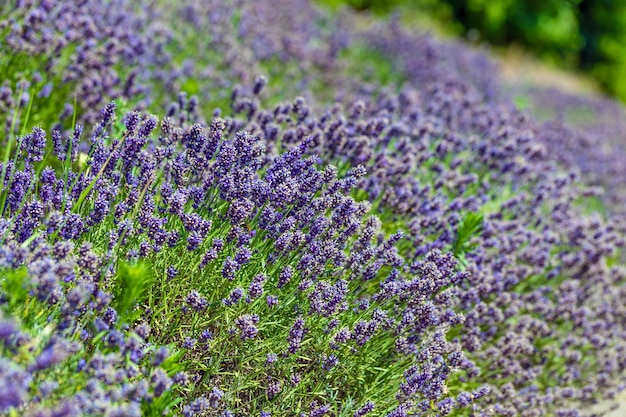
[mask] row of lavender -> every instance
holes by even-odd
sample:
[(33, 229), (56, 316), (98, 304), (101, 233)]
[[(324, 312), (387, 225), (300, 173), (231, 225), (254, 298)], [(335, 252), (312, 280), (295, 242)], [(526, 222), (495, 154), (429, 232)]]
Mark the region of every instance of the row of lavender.
[[(177, 10), (156, 3), (139, 11), (121, 0), (105, 10), (100, 2), (58, 3), (18, 1), (3, 26), (12, 55), (35, 57), (55, 51), (43, 73), (20, 67), (14, 86), (7, 80), (4, 96), (7, 156), (3, 162), (0, 339), (0, 411), (12, 415), (358, 415), (583, 415), (584, 405), (621, 390), (626, 357), (624, 342), (623, 268), (618, 264), (624, 226), (615, 219), (581, 212), (598, 191), (567, 170), (577, 161), (556, 159), (544, 128), (508, 105), (493, 80), (485, 79), (485, 56), (424, 37), (413, 37), (397, 27), (366, 29), (373, 42), (405, 65), (409, 81), (399, 92), (350, 73), (340, 54), (357, 44), (359, 35), (303, 2), (192, 2)], [(180, 88), (195, 90), (202, 99), (179, 97), (161, 117), (123, 111), (102, 102), (108, 98), (124, 98), (126, 108), (160, 107), (160, 102)], [(43, 89), (59, 69), (71, 68), (62, 81), (81, 109), (44, 108), (45, 96), (66, 99), (56, 85)], [(158, 23), (175, 19), (186, 22), (180, 32), (155, 31)], [(326, 106), (317, 85), (325, 85), (342, 104)], [(263, 72), (283, 77), (279, 86), (259, 76)], [(71, 127), (72, 113), (91, 128)], [(31, 120), (53, 128), (26, 130)], [(308, 97), (281, 101), (281, 95), (298, 93)], [(205, 110), (218, 102), (222, 108), (209, 117)]]

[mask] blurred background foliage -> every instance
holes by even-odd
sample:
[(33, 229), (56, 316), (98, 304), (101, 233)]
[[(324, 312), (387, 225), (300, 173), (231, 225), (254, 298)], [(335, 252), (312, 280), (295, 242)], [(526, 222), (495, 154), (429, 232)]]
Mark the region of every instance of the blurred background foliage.
[(592, 76), (606, 92), (626, 102), (626, 0), (318, 0), (326, 5), (336, 8), (347, 5), (357, 10), (370, 11), (379, 15), (388, 15), (394, 12), (400, 13), (404, 20), (419, 22), (429, 19), (434, 21), (439, 28), (450, 34), (462, 36), (473, 42), (505, 47), (515, 45), (551, 64), (570, 70), (582, 71)]

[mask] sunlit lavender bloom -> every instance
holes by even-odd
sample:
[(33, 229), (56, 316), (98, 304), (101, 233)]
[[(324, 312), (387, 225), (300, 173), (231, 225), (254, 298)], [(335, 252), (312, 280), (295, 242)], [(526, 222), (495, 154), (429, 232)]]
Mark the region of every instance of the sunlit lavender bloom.
[(210, 393), (208, 398), (210, 407), (213, 408), (218, 408), (219, 404), (222, 400), (223, 396), (223, 392), (219, 389), (217, 387), (213, 387)]
[(304, 326), (306, 324), (302, 318), (297, 318), (294, 323), (290, 330), (288, 339), (289, 345), (288, 350), (290, 354), (296, 353), (299, 349), (304, 336), (306, 330)]
[(307, 294), (311, 304), (311, 311), (327, 317), (331, 316), (337, 312), (347, 309), (345, 298), (348, 292), (347, 282), (343, 280), (339, 280), (333, 285), (330, 284), (324, 281), (319, 281), (315, 286), (315, 290)]
[(113, 118), (115, 117), (115, 113), (117, 108), (117, 106), (115, 102), (108, 102), (102, 109), (100, 114), (101, 118), (100, 125), (105, 126), (112, 122)]
[(66, 146), (62, 138), (62, 135), (60, 131), (56, 129), (52, 131), (51, 136), (54, 151), (57, 157), (60, 161), (64, 161), (67, 156), (67, 151)]
[(167, 267), (166, 273), (168, 281), (174, 279), (178, 274), (178, 270), (173, 266), (171, 265)]
[(15, 323), (11, 321), (7, 320), (0, 320), (0, 339), (7, 339), (18, 331), (17, 330)]
[(282, 384), (280, 381), (276, 380), (271, 380), (267, 385), (266, 392), (269, 399), (272, 399), (282, 391)]
[(354, 413), (354, 417), (361, 417), (373, 411), (375, 407), (375, 405), (372, 401), (368, 401), (366, 404)]
[(22, 370), (12, 362), (4, 358), (0, 358), (0, 411), (6, 411), (10, 408), (20, 406), (26, 399), (28, 395), (28, 389), (31, 380), (31, 376)]
[(443, 415), (447, 415), (451, 413), (454, 409), (455, 405), (455, 403), (454, 399), (450, 398), (445, 398), (445, 399), (437, 403), (437, 407), (438, 409), (442, 414)]
[(235, 273), (240, 267), (240, 265), (233, 259), (229, 255), (224, 262), (222, 269), (222, 276), (227, 279), (231, 281), (235, 279)]
[(169, 357), (170, 353), (168, 348), (163, 346), (160, 346), (154, 353), (153, 359), (152, 362), (155, 366), (158, 366), (162, 364)]
[(193, 349), (197, 342), (197, 339), (187, 337), (182, 344), (182, 347), (186, 349)]
[(172, 385), (172, 381), (162, 369), (158, 368), (152, 375), (151, 380), (154, 391), (155, 397), (159, 397), (164, 394), (168, 390), (169, 390)]
[(293, 276), (293, 268), (289, 265), (288, 265), (280, 272), (279, 277), (278, 284), (278, 288), (282, 288), (283, 287), (290, 281)]
[(85, 229), (84, 222), (80, 215), (76, 214), (70, 214), (66, 219), (64, 224), (61, 230), (61, 235), (64, 239), (69, 240), (74, 240), (83, 233)]
[(327, 358), (323, 360), (322, 367), (324, 370), (328, 371), (335, 367), (339, 362), (337, 356), (333, 354), (332, 354), (327, 357)]
[(205, 397), (201, 397), (203, 396), (197, 398), (189, 404), (183, 407), (183, 417), (192, 417), (202, 415), (205, 411), (211, 407), (209, 400)]
[(173, 378), (174, 383), (181, 386), (187, 386), (190, 382), (190, 378), (188, 373), (183, 371), (176, 373)]
[(260, 76), (256, 78), (253, 88), (253, 94), (256, 95), (260, 94), (260, 93), (264, 87), (267, 83), (267, 79), (263, 76)]
[(17, 211), (21, 205), (31, 185), (33, 178), (32, 166), (27, 165), (24, 171), (16, 171), (13, 176), (13, 181), (10, 187), (10, 193), (7, 200), (12, 211)]
[(242, 298), (244, 294), (244, 290), (242, 288), (238, 287), (234, 289), (233, 289), (230, 294), (228, 298), (222, 300), (223, 304), (226, 306), (230, 306), (234, 305), (239, 302)]
[(200, 264), (200, 268), (204, 268), (205, 267), (212, 261), (218, 258), (218, 252), (214, 249), (216, 248), (211, 248), (202, 256)]
[(462, 407), (466, 407), (470, 405), (472, 401), (471, 395), (467, 393), (463, 392), (457, 396), (456, 401), (459, 407), (464, 408)]
[(264, 291), (263, 288), (263, 284), (266, 280), (265, 275), (261, 274), (257, 274), (253, 279), (249, 286), (248, 290), (248, 294), (251, 300), (256, 299), (263, 295)]
[(266, 298), (267, 305), (270, 307), (273, 307), (277, 305), (278, 303), (278, 297), (273, 295), (268, 295)]
[(239, 328), (240, 332), (240, 336), (241, 340), (253, 339), (258, 334), (258, 330), (256, 326), (259, 322), (259, 317), (256, 315), (252, 315), (246, 314), (239, 317), (235, 320), (235, 325)]
[(269, 365), (276, 362), (278, 360), (278, 356), (277, 355), (273, 353), (269, 353), (267, 356), (266, 363), (267, 364)]
[(213, 339), (213, 333), (207, 329), (206, 329), (202, 331), (200, 335), (200, 340), (203, 342), (207, 342), (212, 339)]
[(39, 371), (53, 366), (63, 361), (76, 350), (76, 346), (64, 340), (54, 338), (37, 358), (31, 369)]
[(197, 291), (191, 291), (187, 296), (185, 300), (188, 305), (194, 310), (198, 312), (202, 311), (206, 308), (208, 304), (208, 300), (200, 295)]
[(238, 248), (234, 259), (237, 264), (242, 265), (243, 265), (249, 262), (252, 256), (252, 252), (249, 247), (244, 246), (239, 248)]
[(254, 203), (247, 198), (244, 198), (233, 201), (228, 210), (228, 216), (232, 224), (239, 224), (243, 222), (252, 215), (252, 212), (254, 208)]
[(407, 417), (407, 411), (406, 407), (401, 405), (401, 406), (398, 407), (391, 412), (387, 414), (387, 417)]
[(21, 140), (21, 147), (20, 151), (25, 154), (25, 160), (32, 163), (35, 162), (39, 162), (43, 160), (46, 144), (46, 134), (44, 130), (39, 127), (35, 127), (30, 134), (25, 135)]

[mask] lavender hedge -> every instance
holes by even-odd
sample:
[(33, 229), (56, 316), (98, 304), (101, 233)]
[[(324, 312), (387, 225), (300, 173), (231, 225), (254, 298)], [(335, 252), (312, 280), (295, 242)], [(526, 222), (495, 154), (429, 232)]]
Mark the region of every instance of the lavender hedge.
[(193, 1), (178, 5), (120, 0), (107, 2), (13, 1), (2, 8), (1, 115), (4, 122), (0, 206), (0, 414), (10, 416), (445, 416), (584, 416), (595, 402), (612, 398), (623, 389), (626, 361), (625, 329), (622, 198), (619, 181), (608, 182), (604, 172), (623, 173), (615, 152), (580, 153), (601, 143), (603, 129), (578, 129), (564, 120), (546, 124), (514, 107), (497, 78), (485, 76), (498, 68), (484, 53), (405, 29), (396, 20), (384, 25), (344, 12), (337, 18), (304, 1)]

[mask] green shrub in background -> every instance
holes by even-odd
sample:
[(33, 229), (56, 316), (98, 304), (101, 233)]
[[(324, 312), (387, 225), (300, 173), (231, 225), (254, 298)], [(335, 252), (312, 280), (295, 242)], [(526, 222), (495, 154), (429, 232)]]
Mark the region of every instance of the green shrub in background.
[(336, 8), (346, 4), (356, 10), (369, 10), (378, 13), (385, 14), (397, 7), (408, 2), (405, 0), (318, 0), (324, 4)]
[(512, 43), (518, 43), (549, 60), (558, 61), (564, 61), (570, 64), (576, 64), (577, 56), (584, 43), (578, 25), (576, 0), (532, 0), (528, 1), (512, 0), (452, 0), (447, 2), (451, 7), (455, 19), (461, 23), (466, 31), (477, 31), (478, 38), (494, 44), (505, 45)]
[(580, 52), (580, 67), (584, 70), (590, 72), (602, 85), (607, 91), (626, 102), (626, 0), (584, 0), (579, 3), (579, 25), (580, 32), (585, 42)]
[(378, 14), (386, 14), (398, 8), (404, 13), (426, 13), (453, 34), (465, 36), (473, 41), (503, 46), (517, 44), (548, 62), (569, 69), (583, 70), (593, 76), (608, 93), (626, 102), (626, 0), (409, 0), (319, 0), (325, 4), (332, 6), (348, 5), (358, 10), (370, 10)]

